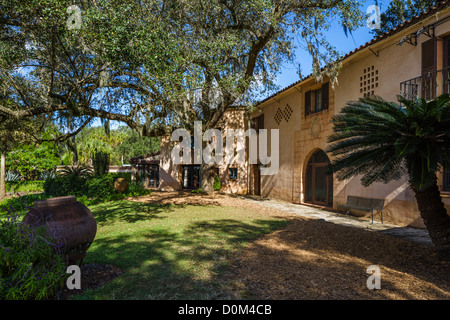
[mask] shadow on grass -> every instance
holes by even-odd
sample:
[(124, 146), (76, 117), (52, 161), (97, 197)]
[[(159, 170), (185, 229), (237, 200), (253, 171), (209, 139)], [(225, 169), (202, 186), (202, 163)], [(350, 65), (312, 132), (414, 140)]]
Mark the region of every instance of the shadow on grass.
[(124, 221), (122, 222), (132, 223), (158, 219), (164, 219), (159, 214), (173, 211), (174, 206), (169, 204), (157, 204), (137, 202), (123, 200), (114, 202), (104, 203), (90, 207), (91, 210), (96, 220), (98, 225), (111, 224), (109, 223)]
[(181, 229), (162, 229), (155, 227), (147, 230), (138, 237), (129, 235), (123, 235), (115, 237), (106, 237), (96, 240), (88, 253), (86, 263), (93, 261), (113, 264), (122, 268), (124, 274), (102, 288), (84, 294), (77, 298), (86, 299), (92, 299), (96, 298), (109, 299), (224, 299), (233, 298), (224, 275), (228, 269), (230, 259), (236, 255), (249, 242), (267, 233), (283, 227), (287, 222), (279, 220), (264, 220), (242, 221), (228, 219), (220, 220), (194, 222)]

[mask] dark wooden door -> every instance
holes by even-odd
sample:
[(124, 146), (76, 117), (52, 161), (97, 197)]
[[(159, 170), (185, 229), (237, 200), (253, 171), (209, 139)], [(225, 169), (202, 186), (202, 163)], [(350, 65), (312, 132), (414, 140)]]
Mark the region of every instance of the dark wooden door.
[(333, 184), (332, 175), (327, 175), (327, 169), (330, 162), (325, 152), (320, 150), (311, 156), (306, 169), (306, 177), (305, 200), (310, 203), (328, 206), (332, 206), (333, 198)]
[(261, 178), (260, 169), (259, 165), (253, 165), (253, 191), (254, 195), (256, 195), (260, 196), (261, 194)]

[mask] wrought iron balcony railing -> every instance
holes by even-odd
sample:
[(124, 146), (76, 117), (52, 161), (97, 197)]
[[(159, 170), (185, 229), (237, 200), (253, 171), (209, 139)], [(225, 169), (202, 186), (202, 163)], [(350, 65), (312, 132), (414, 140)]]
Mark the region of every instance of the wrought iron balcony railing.
[(419, 98), (425, 98), (426, 100), (430, 100), (434, 99), (438, 96), (445, 93), (450, 93), (450, 66), (445, 68), (437, 71), (433, 71), (429, 72), (422, 76), (418, 77), (405, 81), (400, 84), (400, 94), (405, 98), (411, 100)]

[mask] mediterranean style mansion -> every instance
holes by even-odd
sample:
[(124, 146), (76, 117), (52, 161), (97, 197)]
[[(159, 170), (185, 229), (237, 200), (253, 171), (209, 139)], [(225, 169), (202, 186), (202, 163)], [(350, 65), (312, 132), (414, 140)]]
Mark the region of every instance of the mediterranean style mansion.
[[(248, 162), (221, 165), (216, 168), (224, 192), (253, 195), (278, 199), (294, 203), (332, 208), (336, 210), (347, 203), (349, 196), (383, 200), (383, 220), (399, 225), (424, 228), (413, 193), (408, 184), (407, 178), (387, 184), (376, 183), (365, 189), (358, 178), (340, 181), (325, 172), (331, 156), (326, 154), (327, 138), (332, 132), (331, 118), (349, 102), (368, 95), (379, 96), (389, 101), (397, 101), (397, 96), (402, 95), (409, 98), (420, 97), (432, 99), (441, 94), (450, 92), (450, 14), (449, 1), (443, 1), (434, 7), (358, 48), (342, 58), (342, 67), (338, 77), (338, 83), (333, 86), (325, 76), (322, 82), (317, 82), (315, 77), (309, 75), (258, 103), (250, 118), (239, 108), (227, 110), (219, 126), (222, 129), (271, 129), (279, 129), (279, 169), (275, 175), (261, 175), (261, 164), (252, 164)], [(166, 190), (196, 189), (201, 187), (201, 166), (190, 164), (174, 164), (171, 159), (172, 144), (169, 137), (163, 137), (160, 153), (131, 159), (135, 177), (150, 187)], [(439, 174), (439, 183), (444, 204), (450, 209), (450, 171), (444, 169)]]

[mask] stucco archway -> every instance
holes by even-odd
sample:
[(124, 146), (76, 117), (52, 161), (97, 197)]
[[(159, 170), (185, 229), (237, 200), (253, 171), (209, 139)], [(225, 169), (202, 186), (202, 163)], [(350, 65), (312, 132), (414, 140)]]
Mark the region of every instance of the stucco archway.
[(327, 167), (330, 163), (329, 158), (323, 150), (317, 149), (309, 158), (305, 170), (305, 178), (304, 182), (305, 184), (304, 188), (305, 192), (304, 196), (305, 202), (332, 207), (333, 203), (333, 180), (332, 175), (326, 175)]

